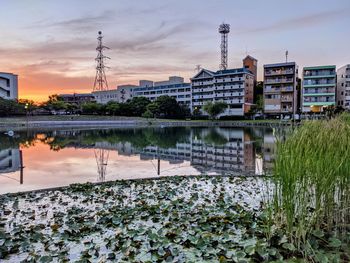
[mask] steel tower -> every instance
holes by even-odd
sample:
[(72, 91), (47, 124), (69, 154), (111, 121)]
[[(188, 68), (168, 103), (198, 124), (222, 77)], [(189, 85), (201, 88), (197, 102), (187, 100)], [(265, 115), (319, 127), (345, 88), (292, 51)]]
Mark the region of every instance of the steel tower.
[(220, 69), (222, 70), (226, 70), (227, 68), (228, 49), (228, 34), (230, 31), (230, 25), (224, 23), (219, 26), (219, 30), (218, 30), (221, 35), (221, 60)]
[(96, 75), (94, 83), (93, 91), (101, 91), (108, 90), (108, 85), (105, 73), (105, 68), (109, 68), (104, 65), (105, 58), (106, 59), (110, 59), (109, 57), (105, 56), (104, 57), (103, 51), (106, 49), (110, 49), (106, 46), (104, 46), (102, 42), (103, 36), (101, 31), (99, 31), (97, 41), (98, 39), (98, 44), (96, 49), (97, 53), (97, 57), (95, 59), (97, 64), (96, 67)]

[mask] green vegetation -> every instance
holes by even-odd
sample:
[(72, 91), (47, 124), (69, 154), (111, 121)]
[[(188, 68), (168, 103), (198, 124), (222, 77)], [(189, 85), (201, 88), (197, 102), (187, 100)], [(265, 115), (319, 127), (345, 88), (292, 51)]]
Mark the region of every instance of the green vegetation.
[(275, 191), (270, 210), (270, 219), (274, 228), (284, 230), (289, 241), (291, 250), (298, 254), (318, 262), (330, 262), (333, 256), (343, 257), (345, 263), (350, 261), (350, 153), (350, 128), (349, 115), (342, 115), (341, 117), (327, 121), (310, 121), (294, 131), (286, 140), (277, 142), (277, 155), (274, 169)]
[(213, 102), (207, 102), (204, 106), (203, 108), (209, 115), (211, 119), (215, 119), (219, 114), (223, 113), (228, 106), (225, 102), (217, 102), (211, 103)]
[(2, 98), (0, 98), (0, 117), (24, 115), (33, 111), (36, 107), (33, 101), (25, 100), (17, 100), (19, 101), (11, 100), (6, 100)]

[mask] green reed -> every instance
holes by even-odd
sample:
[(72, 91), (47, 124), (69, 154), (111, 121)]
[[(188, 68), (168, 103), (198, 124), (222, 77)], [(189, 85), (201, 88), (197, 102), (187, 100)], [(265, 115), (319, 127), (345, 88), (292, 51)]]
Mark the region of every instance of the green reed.
[(350, 115), (344, 115), (328, 121), (311, 121), (294, 130), (285, 140), (277, 140), (277, 154), (274, 169), (275, 190), (273, 200), (271, 204), (274, 212), (272, 219), (274, 224), (285, 229), (290, 240), (299, 248), (307, 242), (308, 236), (316, 231), (321, 231), (339, 237), (349, 232), (350, 218)]

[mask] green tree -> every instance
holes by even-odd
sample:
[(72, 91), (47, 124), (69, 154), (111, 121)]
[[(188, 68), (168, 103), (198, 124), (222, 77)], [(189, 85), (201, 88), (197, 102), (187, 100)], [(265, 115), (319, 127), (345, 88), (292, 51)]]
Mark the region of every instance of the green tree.
[(146, 109), (152, 113), (155, 116), (167, 118), (181, 118), (185, 116), (186, 112), (188, 112), (185, 107), (182, 108), (176, 100), (175, 98), (168, 96), (160, 96), (152, 103), (148, 105)]
[(153, 116), (158, 116), (159, 112), (159, 107), (158, 103), (154, 102), (150, 103), (148, 106), (147, 104), (146, 111), (146, 112), (150, 112), (152, 115)]
[(98, 103), (94, 102), (87, 102), (82, 105), (82, 113), (85, 114), (101, 114), (101, 111), (102, 105)]
[(114, 101), (110, 101), (106, 104), (105, 108), (106, 112), (106, 114), (114, 115), (112, 116), (119, 115), (120, 111), (120, 107), (119, 103), (118, 103)]
[(135, 116), (140, 116), (145, 112), (147, 107), (151, 102), (148, 98), (144, 97), (134, 97), (127, 103), (129, 103), (132, 115)]
[(13, 100), (8, 100), (0, 98), (0, 116), (22, 115), (26, 115), (25, 104), (18, 103), (17, 101)]
[(203, 109), (208, 113), (211, 119), (215, 119), (218, 115), (224, 112), (228, 105), (224, 102), (220, 102), (220, 101), (218, 102), (213, 102), (215, 103), (209, 102), (208, 102), (204, 105)]

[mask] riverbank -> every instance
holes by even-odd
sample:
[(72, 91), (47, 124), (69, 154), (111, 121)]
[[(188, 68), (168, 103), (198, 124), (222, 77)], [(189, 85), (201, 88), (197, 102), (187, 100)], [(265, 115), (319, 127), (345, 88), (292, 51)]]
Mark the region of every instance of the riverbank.
[(205, 120), (181, 120), (159, 119), (152, 119), (129, 117), (97, 116), (31, 116), (27, 118), (23, 117), (5, 118), (0, 118), (0, 130), (10, 130), (8, 129), (18, 130), (30, 128), (46, 128), (50, 127), (57, 128), (73, 127), (77, 128), (92, 127), (110, 127), (114, 128), (127, 127), (131, 128), (134, 127), (179, 127), (184, 126), (207, 127), (217, 126), (224, 127), (249, 127), (253, 126), (260, 127), (272, 127), (289, 126), (293, 124), (289, 121), (271, 120), (227, 120), (223, 121), (219, 120), (215, 121)]

